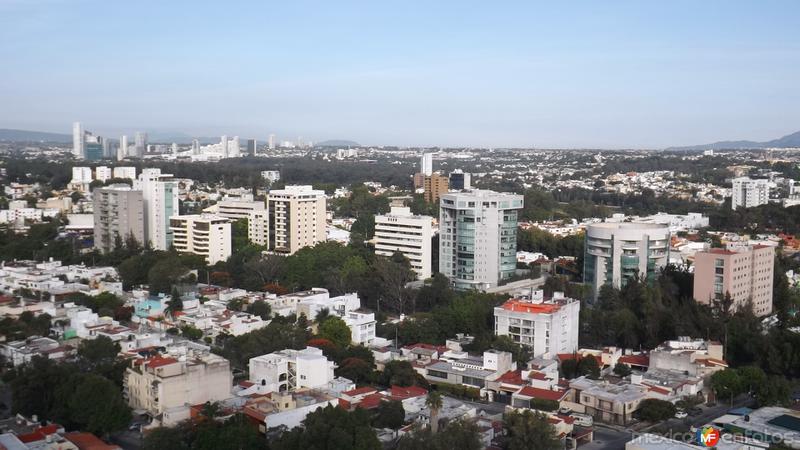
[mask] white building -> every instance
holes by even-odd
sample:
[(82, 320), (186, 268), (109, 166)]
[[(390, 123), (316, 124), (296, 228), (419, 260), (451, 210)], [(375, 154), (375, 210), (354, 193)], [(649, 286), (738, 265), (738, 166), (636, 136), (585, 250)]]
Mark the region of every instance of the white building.
[(112, 178), (112, 171), (110, 167), (104, 166), (99, 166), (95, 168), (95, 179), (98, 181), (105, 182)]
[(422, 153), (420, 160), (420, 170), (419, 172), (426, 176), (431, 176), (433, 173), (433, 153)]
[(72, 167), (72, 178), (70, 182), (75, 184), (80, 183), (91, 183), (92, 179), (92, 172), (91, 167)]
[(326, 240), (326, 197), (324, 191), (314, 190), (311, 186), (303, 185), (292, 185), (280, 190), (270, 190), (267, 199), (267, 206), (268, 212), (265, 223), (252, 229), (261, 231), (265, 234), (249, 236), (253, 242), (265, 242), (269, 250), (281, 253), (293, 254), (301, 248), (315, 245)]
[(128, 140), (127, 135), (122, 135), (120, 139), (116, 157), (117, 161), (121, 161), (125, 159), (128, 155)]
[(382, 256), (392, 256), (395, 252), (399, 252), (409, 259), (412, 269), (416, 272), (418, 279), (423, 280), (431, 277), (432, 271), (432, 217), (412, 215), (409, 207), (392, 207), (389, 214), (375, 216), (375, 253)]
[(765, 179), (752, 179), (748, 177), (741, 177), (732, 179), (732, 201), (731, 205), (733, 210), (740, 208), (749, 208), (765, 204), (769, 202), (769, 181)]
[(523, 206), (523, 196), (515, 194), (501, 193), (485, 190), (466, 190), (462, 192), (453, 192), (443, 195), (440, 201), (440, 214), (439, 271), (448, 277), (456, 289), (484, 289), (496, 286), (502, 281), (513, 276), (516, 269), (516, 240), (518, 212)]
[(227, 260), (232, 251), (231, 244), (231, 224), (229, 219), (211, 214), (173, 216), (170, 220), (170, 228), (173, 238), (172, 243), (178, 252), (192, 253), (203, 256), (210, 265)]
[(72, 152), (73, 156), (77, 159), (82, 159), (85, 157), (84, 148), (84, 131), (82, 126), (80, 122), (73, 122), (73, 148)]
[(302, 350), (295, 350), (289, 349), (252, 358), (249, 362), (249, 379), (258, 386), (258, 393), (283, 392), (292, 391), (302, 388), (323, 388), (333, 381), (335, 364), (324, 356), (322, 350), (314, 347), (308, 347)]
[(554, 358), (560, 353), (574, 353), (578, 348), (580, 301), (564, 297), (562, 293), (556, 292), (551, 300), (545, 301), (543, 297), (543, 291), (536, 291), (531, 298), (510, 299), (500, 306), (494, 308), (495, 328), (495, 334), (499, 336), (509, 336), (514, 341), (531, 348), (533, 357)]
[(155, 250), (167, 250), (172, 244), (172, 233), (170, 229), (170, 218), (177, 215), (179, 211), (178, 185), (171, 174), (162, 174), (160, 169), (151, 169), (144, 169), (134, 184), (134, 188), (142, 191), (145, 216), (145, 236)]
[(649, 223), (595, 223), (587, 226), (584, 265), (584, 279), (592, 284), (595, 296), (605, 283), (619, 289), (629, 280), (637, 276), (644, 280), (650, 281), (654, 280), (659, 270), (666, 265), (669, 259), (670, 235), (669, 226)]
[(129, 179), (132, 181), (136, 181), (136, 168), (131, 166), (119, 166), (113, 168), (113, 178), (122, 179)]
[(268, 170), (264, 171), (261, 171), (261, 177), (266, 180), (272, 183), (279, 181), (281, 176), (280, 175), (280, 171), (276, 170)]
[(249, 219), (251, 213), (256, 212), (265, 211), (266, 207), (264, 201), (250, 201), (239, 199), (225, 199), (206, 209), (205, 212), (212, 212), (220, 216), (234, 220), (245, 219)]

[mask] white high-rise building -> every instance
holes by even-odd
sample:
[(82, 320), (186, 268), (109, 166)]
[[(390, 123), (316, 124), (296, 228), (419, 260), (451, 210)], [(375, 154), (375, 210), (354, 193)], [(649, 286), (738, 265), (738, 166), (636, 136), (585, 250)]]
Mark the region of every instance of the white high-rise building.
[(235, 136), (228, 142), (228, 157), (239, 157), (241, 152), (240, 151), (240, 141), (239, 136)]
[(211, 214), (173, 216), (170, 220), (170, 228), (173, 235), (172, 244), (178, 252), (191, 253), (204, 256), (208, 264), (212, 265), (218, 262), (227, 260), (230, 256), (232, 251), (231, 242), (231, 224), (229, 219)]
[(145, 211), (145, 233), (147, 241), (157, 250), (167, 250), (173, 242), (173, 236), (170, 227), (170, 218), (179, 214), (178, 186), (171, 174), (162, 174), (160, 169), (144, 169), (134, 184), (134, 188), (142, 191)]
[(274, 150), (275, 148), (275, 136), (274, 134), (270, 134), (269, 136), (268, 143), (268, 147), (270, 150)]
[(200, 153), (200, 144), (198, 139), (193, 139), (192, 144), (192, 154), (195, 155), (199, 155)]
[(619, 289), (629, 280), (638, 276), (641, 280), (653, 281), (659, 270), (669, 262), (670, 230), (668, 225), (649, 223), (624, 222), (626, 223), (595, 223), (587, 226), (585, 240), (584, 281), (592, 284), (594, 294), (599, 293), (601, 287), (606, 284)]
[(500, 193), (487, 190), (466, 190), (461, 192), (454, 192), (443, 195), (440, 200), (440, 216), (439, 271), (448, 277), (456, 289), (484, 289), (497, 286), (501, 281), (512, 277), (516, 269), (516, 236), (519, 210), (523, 208), (523, 195)]
[(100, 181), (105, 183), (107, 181), (112, 178), (112, 169), (106, 166), (99, 166), (95, 168), (95, 180)]
[(147, 133), (143, 132), (136, 132), (134, 146), (135, 150), (133, 156), (137, 158), (141, 158), (145, 155), (147, 148)]
[(85, 159), (84, 134), (84, 130), (80, 122), (74, 122), (73, 127), (73, 148), (72, 152), (73, 156), (77, 159)]
[(120, 143), (117, 152), (117, 160), (120, 161), (127, 157), (128, 155), (128, 144), (127, 137), (128, 136), (124, 135), (120, 137)]
[(740, 177), (732, 179), (732, 209), (735, 210), (738, 208), (750, 208), (769, 203), (769, 181), (765, 179), (752, 179), (748, 177)]
[(72, 176), (71, 183), (91, 183), (92, 179), (92, 172), (91, 167), (72, 167)]
[[(250, 231), (259, 231), (268, 235), (251, 235), (250, 240), (254, 242), (266, 242), (268, 249), (280, 253), (292, 254), (301, 248), (315, 245), (326, 240), (326, 197), (324, 191), (316, 190), (307, 186), (287, 186), (281, 190), (272, 190), (268, 193), (266, 223), (262, 225), (251, 227)], [(257, 217), (251, 216), (251, 220), (257, 220)]]
[(171, 146), (171, 152), (173, 155), (177, 155), (178, 153), (178, 144), (173, 142)]
[(136, 181), (136, 168), (131, 166), (118, 166), (113, 168), (113, 178), (122, 179), (129, 179), (132, 181)]
[(409, 259), (411, 267), (417, 275), (418, 279), (422, 280), (432, 277), (432, 217), (426, 216), (413, 215), (408, 207), (392, 207), (389, 214), (375, 216), (375, 254), (390, 257), (396, 252), (400, 252)]
[(229, 143), (227, 135), (222, 135), (220, 141), (221, 151), (223, 159), (228, 157), (229, 149)]
[(494, 308), (495, 332), (496, 336), (509, 336), (513, 341), (531, 348), (533, 358), (553, 359), (560, 353), (573, 353), (578, 350), (580, 301), (575, 299), (565, 298), (561, 292), (555, 292), (552, 299), (548, 300), (544, 299), (543, 291), (533, 291), (531, 297), (510, 299), (500, 306)]
[(433, 153), (424, 153), (421, 155), (420, 166), (420, 173), (426, 176), (431, 176), (433, 172)]

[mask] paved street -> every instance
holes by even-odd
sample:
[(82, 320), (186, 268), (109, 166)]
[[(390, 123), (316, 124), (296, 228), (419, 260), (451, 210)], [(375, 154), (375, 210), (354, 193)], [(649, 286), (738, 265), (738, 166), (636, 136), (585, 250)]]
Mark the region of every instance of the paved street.
[(626, 443), (632, 439), (632, 433), (625, 431), (625, 432), (599, 426), (594, 426), (594, 442), (579, 446), (579, 449), (584, 450), (620, 450), (624, 449)]

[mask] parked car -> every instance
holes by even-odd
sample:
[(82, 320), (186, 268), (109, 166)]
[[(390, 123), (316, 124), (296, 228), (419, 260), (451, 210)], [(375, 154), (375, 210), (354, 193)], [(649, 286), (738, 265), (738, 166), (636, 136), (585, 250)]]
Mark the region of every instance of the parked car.
[(688, 417), (688, 415), (685, 411), (679, 410), (675, 413), (674, 417), (677, 419), (684, 419)]

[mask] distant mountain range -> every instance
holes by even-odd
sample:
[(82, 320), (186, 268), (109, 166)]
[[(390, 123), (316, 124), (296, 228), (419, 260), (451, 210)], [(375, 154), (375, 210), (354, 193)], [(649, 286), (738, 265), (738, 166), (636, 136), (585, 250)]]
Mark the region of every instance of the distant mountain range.
[(0, 141), (25, 142), (44, 142), (65, 143), (72, 142), (72, 136), (67, 134), (32, 131), (12, 129), (0, 129)]
[(361, 145), (355, 141), (347, 140), (328, 140), (316, 143), (315, 146), (320, 147), (358, 147)]
[(793, 148), (800, 147), (800, 131), (770, 141), (760, 142), (744, 140), (738, 141), (721, 141), (709, 144), (691, 146), (675, 147), (671, 147), (666, 150), (681, 151), (703, 150), (714, 149), (750, 149), (773, 148)]

